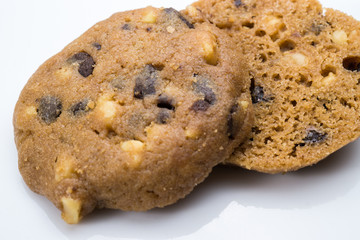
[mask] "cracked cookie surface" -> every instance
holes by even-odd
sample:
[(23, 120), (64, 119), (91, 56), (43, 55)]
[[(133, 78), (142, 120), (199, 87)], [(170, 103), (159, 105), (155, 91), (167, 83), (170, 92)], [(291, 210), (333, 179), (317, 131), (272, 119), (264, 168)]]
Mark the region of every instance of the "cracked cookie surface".
[(115, 14), (108, 19), (95, 25), (58, 54), (46, 61), (30, 79), (21, 94), (14, 112), (15, 139), (19, 155), (19, 169), (27, 185), (34, 191), (45, 196), (59, 208), (65, 221), (69, 223), (76, 223), (95, 208), (110, 208), (140, 211), (172, 204), (187, 194), (209, 174), (213, 166), (224, 160), (252, 129), (252, 108), (249, 88), (250, 82), (246, 76), (244, 60), (236, 52), (235, 44), (217, 28), (207, 23), (193, 24), (173, 8), (159, 9), (149, 7), (142, 9)]
[(242, 144), (226, 162), (261, 172), (276, 173), (291, 171), (314, 164), (360, 136), (359, 101), (360, 97), (359, 72), (360, 61), (359, 48), (360, 25), (358, 21), (338, 11), (327, 9), (324, 13), (322, 6), (315, 0), (201, 0), (188, 7), (184, 12), (196, 22), (208, 21), (227, 32), (237, 43), (239, 48), (247, 58), (250, 66), (248, 73), (251, 79), (251, 92), (255, 115), (255, 122), (250, 138)]

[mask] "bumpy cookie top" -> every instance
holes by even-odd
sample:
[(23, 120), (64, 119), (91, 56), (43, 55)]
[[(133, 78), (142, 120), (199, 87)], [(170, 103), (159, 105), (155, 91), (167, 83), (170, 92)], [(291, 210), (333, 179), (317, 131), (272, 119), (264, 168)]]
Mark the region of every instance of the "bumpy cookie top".
[(160, 207), (173, 203), (187, 194), (208, 175), (214, 165), (224, 160), (243, 139), (251, 127), (251, 102), (249, 90), (249, 81), (245, 76), (244, 63), (233, 42), (218, 29), (208, 24), (192, 24), (182, 15), (172, 8), (160, 9), (149, 7), (144, 9), (114, 14), (111, 18), (97, 24), (55, 56), (45, 62), (31, 78), (22, 92), (14, 113), (15, 136), (19, 154), (19, 168), (26, 182), (32, 190), (48, 197), (63, 213), (64, 220), (73, 224), (95, 208), (115, 208), (125, 210), (145, 210), (155, 207)]
[(327, 9), (325, 14), (320, 4), (315, 0), (210, 0), (196, 2), (185, 12), (200, 22), (206, 20), (227, 31), (234, 39), (249, 61), (249, 74), (252, 80), (251, 88), (255, 114), (255, 122), (250, 138), (233, 155), (228, 162), (250, 169), (272, 173), (291, 171), (313, 164), (360, 136), (359, 119), (360, 106), (359, 67), (360, 24), (356, 20), (337, 11)]

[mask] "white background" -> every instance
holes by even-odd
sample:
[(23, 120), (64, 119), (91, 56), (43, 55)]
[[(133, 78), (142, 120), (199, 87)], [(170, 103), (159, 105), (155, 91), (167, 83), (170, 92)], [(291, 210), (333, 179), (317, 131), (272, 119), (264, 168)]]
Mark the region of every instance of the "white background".
[[(102, 0), (61, 0), (52, 1), (40, 0), (0, 0), (0, 79), (1, 83), (0, 106), (0, 152), (0, 239), (154, 239), (275, 239), (279, 240), (300, 239), (360, 239), (360, 149), (360, 141), (351, 144), (315, 166), (284, 175), (269, 175), (251, 172), (236, 168), (217, 167), (209, 178), (185, 199), (172, 206), (143, 213), (125, 212), (110, 210), (98, 211), (85, 218), (79, 225), (68, 225), (61, 220), (59, 211), (45, 198), (31, 192), (24, 183), (17, 169), (17, 154), (13, 139), (12, 115), (14, 106), (23, 86), (38, 66), (95, 23), (110, 16), (114, 12), (143, 7), (148, 5), (183, 8), (193, 0), (132, 0), (128, 1)], [(360, 2), (353, 0), (322, 0), (323, 6), (336, 8), (354, 16), (360, 20)]]

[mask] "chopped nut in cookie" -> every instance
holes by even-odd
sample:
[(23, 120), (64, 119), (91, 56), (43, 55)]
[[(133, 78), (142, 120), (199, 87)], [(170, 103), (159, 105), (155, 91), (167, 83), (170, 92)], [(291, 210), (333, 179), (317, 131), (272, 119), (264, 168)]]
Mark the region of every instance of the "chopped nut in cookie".
[(131, 140), (121, 143), (121, 149), (126, 152), (130, 155), (133, 161), (130, 164), (131, 167), (137, 167), (139, 166), (141, 162), (142, 152), (144, 151), (144, 147), (145, 147), (143, 142), (135, 140)]
[(279, 16), (268, 15), (264, 17), (262, 23), (266, 26), (266, 30), (269, 35), (272, 35), (281, 30), (285, 27), (284, 22), (283, 24), (282, 18), (278, 17)]
[(61, 201), (63, 208), (62, 213), (62, 217), (66, 223), (67, 222), (69, 224), (76, 224), (80, 221), (81, 217), (80, 214), (82, 206), (82, 205), (81, 201), (77, 199), (73, 199), (69, 197), (63, 197), (62, 196)]
[(114, 102), (110, 96), (108, 96), (104, 95), (98, 99), (97, 106), (95, 109), (98, 117), (102, 119), (104, 122), (106, 126), (110, 126), (112, 122), (116, 115), (118, 105), (115, 101)]
[(58, 79), (62, 81), (66, 81), (70, 79), (71, 79), (73, 72), (72, 68), (69, 66), (63, 66), (63, 67), (54, 72), (55, 77)]
[(337, 44), (342, 45), (342, 44), (346, 44), (348, 40), (348, 37), (345, 31), (341, 30), (338, 30), (334, 31), (331, 37), (332, 41)]
[(29, 116), (33, 116), (37, 114), (37, 110), (35, 106), (28, 106), (25, 110), (25, 114)]
[(55, 168), (55, 180), (58, 182), (62, 180), (67, 178), (71, 178), (76, 176), (76, 173), (75, 158), (69, 154), (63, 153), (64, 154), (60, 154), (57, 158)]
[(158, 15), (156, 11), (155, 10), (155, 9), (148, 7), (150, 8), (145, 9), (144, 14), (143, 12), (142, 22), (145, 23), (156, 23)]
[(318, 81), (314, 81), (313, 84), (314, 86), (319, 87), (323, 87), (330, 86), (336, 79), (336, 75), (333, 73), (331, 72), (327, 75), (329, 76), (324, 77), (320, 80)]
[(287, 53), (286, 51), (286, 59), (287, 59), (297, 65), (302, 66), (306, 66), (308, 64), (308, 60), (307, 58), (304, 54), (298, 53)]
[(217, 44), (216, 40), (216, 36), (208, 32), (203, 32), (202, 34), (198, 34), (198, 40), (201, 44), (201, 48), (200, 51), (206, 62), (207, 63), (211, 65), (217, 65), (218, 61)]
[(190, 128), (186, 128), (185, 133), (186, 138), (189, 139), (197, 139), (199, 138), (201, 134), (199, 130), (198, 129)]
[(248, 101), (239, 101), (239, 105), (243, 108), (244, 111), (248, 111), (247, 110), (250, 104)]

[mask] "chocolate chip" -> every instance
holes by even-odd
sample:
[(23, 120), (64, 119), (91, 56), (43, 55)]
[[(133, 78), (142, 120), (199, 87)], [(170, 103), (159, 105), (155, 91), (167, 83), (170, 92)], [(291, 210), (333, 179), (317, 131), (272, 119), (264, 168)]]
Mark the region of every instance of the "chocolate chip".
[(156, 93), (155, 84), (158, 77), (156, 68), (152, 65), (148, 64), (136, 79), (134, 91), (134, 97), (138, 99), (142, 99), (147, 95), (152, 95)]
[(130, 25), (126, 23), (126, 25), (125, 23), (122, 27), (123, 30), (131, 30), (131, 29)]
[(325, 23), (316, 22), (312, 23), (312, 24), (310, 28), (310, 31), (314, 33), (316, 36), (320, 35), (320, 34), (328, 25)]
[(55, 122), (62, 112), (62, 103), (60, 99), (56, 97), (50, 96), (45, 96), (39, 100), (39, 106), (37, 110), (37, 113), (40, 118), (47, 124), (49, 124)]
[(175, 108), (173, 99), (172, 99), (165, 95), (160, 95), (157, 100), (157, 107), (160, 108), (164, 108), (170, 110), (174, 110)]
[(244, 5), (241, 0), (234, 0), (234, 3), (236, 7), (240, 7), (240, 6)]
[(73, 57), (74, 60), (79, 62), (79, 67), (78, 71), (83, 77), (87, 77), (93, 73), (95, 63), (93, 59), (88, 53), (84, 52), (82, 52), (75, 54)]
[(322, 133), (316, 130), (312, 129), (307, 131), (307, 136), (302, 140), (306, 143), (310, 143), (310, 144), (323, 142), (327, 137), (327, 133)]
[(93, 45), (97, 50), (101, 50), (101, 45), (98, 43), (93, 43)]
[(166, 110), (163, 110), (159, 112), (156, 119), (156, 122), (160, 124), (166, 124), (169, 120), (171, 117), (170, 113)]
[(204, 95), (204, 100), (210, 104), (212, 105), (214, 104), (216, 100), (216, 96), (213, 90), (209, 87), (210, 83), (210, 80), (202, 76), (194, 74), (196, 75), (194, 75), (197, 79), (197, 81), (193, 83), (193, 86), (196, 92), (200, 93)]
[(253, 104), (263, 101), (268, 101), (265, 97), (264, 91), (262, 86), (255, 85), (255, 80), (253, 79), (251, 79), (251, 84), (250, 89), (252, 101)]
[(206, 102), (208, 101), (201, 100), (197, 100), (190, 108), (190, 110), (192, 110), (196, 112), (203, 111), (207, 111), (210, 106), (210, 103)]
[(227, 125), (228, 127), (227, 132), (229, 139), (234, 140), (238, 131), (238, 127), (234, 120), (236, 114), (238, 110), (238, 104), (235, 104), (231, 107), (229, 115), (227, 117)]
[(125, 83), (123, 78), (122, 77), (118, 77), (114, 79), (110, 82), (110, 85), (114, 88), (118, 90), (121, 90), (125, 88)]
[(184, 23), (185, 23), (188, 28), (193, 29), (195, 28), (193, 24), (192, 24), (179, 12), (173, 8), (166, 8), (165, 7), (164, 12), (167, 14), (172, 18), (173, 18), (177, 17), (178, 18)]
[(348, 57), (343, 60), (343, 67), (347, 70), (355, 72), (360, 72), (360, 57), (356, 56), (354, 57)]
[(89, 111), (88, 105), (87, 107), (89, 100), (87, 99), (85, 99), (73, 105), (70, 109), (71, 113), (75, 116), (79, 116)]

